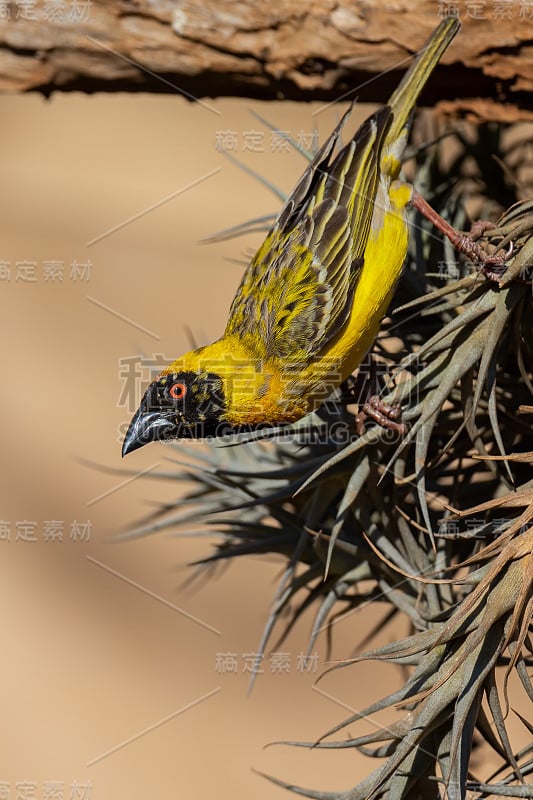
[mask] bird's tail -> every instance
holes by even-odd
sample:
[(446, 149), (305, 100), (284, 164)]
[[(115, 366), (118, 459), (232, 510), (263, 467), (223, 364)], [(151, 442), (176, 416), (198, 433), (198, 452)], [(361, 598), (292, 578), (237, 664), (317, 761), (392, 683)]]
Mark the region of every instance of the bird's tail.
[(392, 95), (388, 103), (392, 109), (394, 117), (385, 141), (385, 150), (399, 140), (409, 120), (410, 115), (427, 80), (443, 54), (461, 27), (459, 20), (455, 17), (450, 17), (443, 20), (433, 33), (430, 38), (413, 63)]

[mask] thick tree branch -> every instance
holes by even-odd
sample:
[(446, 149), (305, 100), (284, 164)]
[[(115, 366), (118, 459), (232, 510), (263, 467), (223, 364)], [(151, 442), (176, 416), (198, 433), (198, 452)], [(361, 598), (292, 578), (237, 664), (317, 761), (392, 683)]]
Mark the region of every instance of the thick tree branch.
[[(422, 45), (439, 20), (439, 11), (455, 5), (463, 14), (463, 29), (444, 57), (423, 100), (429, 104), (444, 100), (449, 111), (456, 107), (489, 120), (533, 119), (533, 10), (528, 3), (473, 3), (400, 0), (391, 6), (390, 0), (265, 0), (204, 0), (130, 0), (37, 2), (17, 1), (0, 4), (0, 91), (37, 90), (47, 94), (55, 90), (180, 92), (192, 99), (208, 96), (242, 96), (271, 99), (333, 100), (348, 92), (364, 101), (384, 101), (404, 71), (411, 55)], [(483, 18), (465, 18), (474, 5)]]

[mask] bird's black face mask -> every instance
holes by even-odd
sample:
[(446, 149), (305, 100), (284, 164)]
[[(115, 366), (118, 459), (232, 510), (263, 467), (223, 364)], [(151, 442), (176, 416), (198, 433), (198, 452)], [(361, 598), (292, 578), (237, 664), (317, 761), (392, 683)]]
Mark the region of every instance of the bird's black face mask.
[(207, 437), (220, 436), (233, 430), (223, 419), (225, 404), (224, 394), (220, 377), (211, 373), (181, 372), (164, 375), (150, 384), (130, 425), (124, 440), (122, 451), (123, 456), (152, 441), (163, 441), (171, 439), (190, 438), (199, 439)]

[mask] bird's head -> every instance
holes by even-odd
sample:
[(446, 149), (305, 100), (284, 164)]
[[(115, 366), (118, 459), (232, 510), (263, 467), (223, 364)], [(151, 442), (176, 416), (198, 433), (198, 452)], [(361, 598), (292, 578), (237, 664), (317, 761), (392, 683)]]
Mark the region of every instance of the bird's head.
[(183, 371), (162, 374), (150, 384), (131, 422), (125, 437), (122, 450), (123, 456), (150, 442), (184, 438), (204, 438), (210, 436), (222, 435), (231, 428), (223, 422), (225, 399), (222, 380), (218, 375), (206, 372)]

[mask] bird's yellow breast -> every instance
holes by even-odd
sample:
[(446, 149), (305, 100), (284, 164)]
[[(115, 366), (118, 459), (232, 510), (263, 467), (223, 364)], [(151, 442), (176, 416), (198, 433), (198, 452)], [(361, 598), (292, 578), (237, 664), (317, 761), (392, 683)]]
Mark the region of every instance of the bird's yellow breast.
[(388, 189), (378, 191), (375, 216), (364, 254), (364, 265), (354, 295), (352, 308), (348, 322), (317, 363), (310, 365), (308, 379), (312, 381), (312, 372), (323, 370), (325, 361), (330, 361), (332, 370), (338, 369), (338, 384), (347, 378), (365, 356), (377, 334), (383, 317), (390, 302), (406, 256), (408, 244), (408, 231), (405, 208), (410, 199), (411, 189), (408, 185), (395, 181)]

